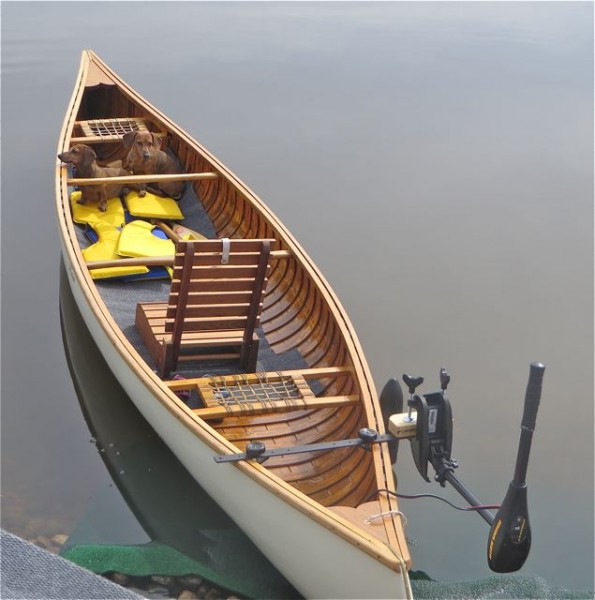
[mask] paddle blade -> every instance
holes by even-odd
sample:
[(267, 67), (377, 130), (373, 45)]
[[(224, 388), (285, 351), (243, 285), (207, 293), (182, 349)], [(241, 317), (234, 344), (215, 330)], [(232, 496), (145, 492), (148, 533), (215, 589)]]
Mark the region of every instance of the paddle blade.
[(529, 553), (531, 542), (531, 533), (528, 515), (527, 494), (527, 485), (517, 486), (513, 480), (509, 486), (506, 496), (492, 524), (488, 540), (488, 563), (491, 570), (500, 573), (507, 573), (519, 570), (524, 563)]

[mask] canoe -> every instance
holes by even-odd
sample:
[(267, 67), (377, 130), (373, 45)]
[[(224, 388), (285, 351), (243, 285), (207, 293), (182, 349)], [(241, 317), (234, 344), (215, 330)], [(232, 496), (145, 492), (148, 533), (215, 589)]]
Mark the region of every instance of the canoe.
[[(79, 143), (92, 147), (100, 164), (127, 164), (127, 151), (122, 138), (128, 132), (151, 132), (168, 155), (179, 163), (182, 173), (132, 173), (110, 178), (110, 182), (127, 186), (150, 185), (149, 193), (164, 182), (186, 181), (180, 202), (138, 192), (134, 212), (131, 197), (111, 199), (108, 212), (77, 203), (76, 187), (105, 185), (106, 178), (81, 178), (58, 158), (56, 164), (57, 217), (67, 279), (82, 316), (108, 366), (135, 405), (192, 476), (305, 598), (411, 598), (408, 570), (412, 565), (404, 530), (404, 516), (393, 493), (396, 487), (388, 444), (382, 442), (386, 420), (362, 348), (345, 310), (313, 261), (269, 208), (219, 160), (137, 93), (91, 51), (85, 50), (59, 139), (58, 155)], [(167, 253), (122, 251), (124, 232), (139, 226), (154, 235), (161, 220), (141, 214), (151, 198), (168, 214), (174, 201), (184, 217), (176, 222), (201, 235), (181, 240), (169, 214), (161, 230)], [(108, 257), (99, 260), (88, 250), (109, 237), (111, 248)], [(90, 216), (81, 222), (81, 206)]]

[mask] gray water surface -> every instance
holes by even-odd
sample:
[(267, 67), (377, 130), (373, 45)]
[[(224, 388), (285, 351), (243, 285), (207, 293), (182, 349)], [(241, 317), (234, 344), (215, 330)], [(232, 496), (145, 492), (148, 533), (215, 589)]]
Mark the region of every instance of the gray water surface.
[[(455, 418), (454, 456), (461, 464), (458, 474), (486, 504), (500, 502), (512, 477), (529, 362), (539, 360), (547, 367), (528, 476), (533, 548), (522, 574), (543, 576), (551, 585), (593, 589), (593, 3), (583, 2), (306, 3), (200, 2), (2, 2), (2, 527), (25, 537), (71, 531), (110, 481), (79, 408), (64, 356), (58, 311), (59, 247), (54, 205), (54, 169), (58, 136), (84, 48), (92, 48), (132, 86), (219, 157), (267, 203), (311, 255), (347, 309), (365, 351), (379, 391), (389, 377), (409, 373), (426, 377), (425, 391), (437, 388), (440, 366), (453, 375), (449, 391)], [(402, 501), (416, 567), (445, 582), (490, 576), (485, 560), (487, 526), (477, 515), (458, 512), (432, 500)], [(402, 492), (434, 492), (464, 504), (455, 492), (421, 480), (404, 443), (396, 466)]]

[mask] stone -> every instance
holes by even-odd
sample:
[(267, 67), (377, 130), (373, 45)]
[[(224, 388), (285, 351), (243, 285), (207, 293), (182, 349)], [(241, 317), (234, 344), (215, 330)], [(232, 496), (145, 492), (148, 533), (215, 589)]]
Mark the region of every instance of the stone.
[(179, 582), (185, 589), (192, 590), (197, 590), (202, 583), (202, 578), (198, 576), (189, 575), (180, 577)]
[(125, 587), (129, 584), (130, 580), (129, 576), (125, 574), (117, 572), (114, 572), (111, 577), (112, 581), (117, 584), (123, 587)]
[(153, 597), (158, 598), (170, 598), (169, 589), (165, 586), (154, 583), (150, 583), (145, 590)]
[(57, 534), (53, 536), (52, 535), (51, 541), (54, 545), (59, 546), (63, 546), (66, 541), (67, 541), (69, 536), (68, 536), (64, 534)]
[(179, 600), (197, 600), (200, 598), (199, 597), (195, 592), (191, 590), (185, 589), (179, 594), (178, 599)]
[(169, 576), (153, 575), (150, 580), (160, 585), (168, 587), (173, 585), (175, 582), (173, 577)]
[(216, 587), (211, 587), (213, 588), (208, 589), (204, 596), (204, 600), (221, 600), (224, 596), (220, 589)]
[(51, 544), (50, 539), (44, 536), (38, 536), (35, 543), (39, 546), (43, 548), (47, 548), (52, 545)]

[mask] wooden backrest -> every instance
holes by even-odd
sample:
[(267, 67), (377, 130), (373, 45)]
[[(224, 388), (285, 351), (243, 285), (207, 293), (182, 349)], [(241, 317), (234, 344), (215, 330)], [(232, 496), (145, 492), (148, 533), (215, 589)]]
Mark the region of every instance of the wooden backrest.
[(174, 348), (179, 342), (183, 332), (218, 330), (244, 330), (246, 339), (250, 339), (259, 323), (264, 293), (268, 280), (271, 245), (275, 243), (274, 239), (222, 239), (216, 240), (184, 241), (177, 242), (171, 288), (166, 315), (165, 330), (172, 334)]

